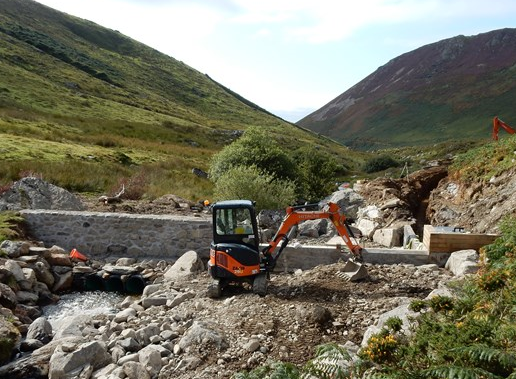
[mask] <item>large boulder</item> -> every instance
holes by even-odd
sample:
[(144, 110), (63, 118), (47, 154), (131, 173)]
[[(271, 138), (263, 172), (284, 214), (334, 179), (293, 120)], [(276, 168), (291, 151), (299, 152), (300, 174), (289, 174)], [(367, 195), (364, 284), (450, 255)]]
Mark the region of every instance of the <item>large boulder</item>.
[(50, 323), (47, 318), (42, 316), (33, 321), (30, 325), (28, 329), (26, 339), (33, 339), (38, 340), (44, 343), (48, 343), (52, 338), (53, 329)]
[(450, 271), (456, 276), (460, 277), (477, 272), (479, 267), (478, 264), (479, 255), (476, 251), (472, 249), (464, 250), (457, 251), (452, 253), (445, 264), (445, 268)]
[(56, 186), (36, 177), (26, 177), (14, 183), (13, 186), (0, 197), (0, 210), (40, 209), (63, 210), (73, 210), (77, 211), (84, 210), (84, 206), (76, 196), (64, 189)]
[(108, 351), (105, 343), (98, 341), (93, 341), (80, 344), (64, 343), (56, 348), (50, 359), (49, 372), (49, 378), (56, 379), (63, 379), (75, 377), (78, 378), (84, 377), (89, 378), (92, 372), (112, 363), (112, 359)]
[(165, 279), (173, 281), (178, 279), (183, 278), (197, 272), (202, 272), (205, 268), (203, 262), (195, 251), (190, 250), (185, 253), (165, 272), (164, 277)]
[(179, 347), (183, 352), (193, 347), (202, 348), (203, 345), (211, 345), (215, 347), (219, 350), (225, 350), (229, 345), (225, 336), (222, 332), (214, 328), (214, 326), (204, 322), (198, 321), (194, 321), (192, 325), (185, 333), (178, 343)]
[(358, 215), (358, 211), (360, 207), (364, 205), (364, 198), (360, 194), (349, 188), (345, 188), (342, 190), (340, 190), (333, 193), (328, 200), (329, 201), (337, 204), (343, 212), (348, 219), (356, 219)]

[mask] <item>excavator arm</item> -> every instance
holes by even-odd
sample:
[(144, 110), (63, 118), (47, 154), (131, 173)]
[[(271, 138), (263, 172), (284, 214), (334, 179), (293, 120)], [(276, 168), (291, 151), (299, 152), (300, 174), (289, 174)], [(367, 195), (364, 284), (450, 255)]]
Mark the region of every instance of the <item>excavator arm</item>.
[(269, 269), (274, 267), (281, 253), (288, 243), (290, 238), (289, 235), (293, 228), (303, 221), (319, 219), (329, 219), (333, 224), (338, 232), (353, 255), (353, 259), (360, 262), (362, 261), (362, 247), (352, 241), (349, 234), (345, 216), (341, 211), (339, 205), (328, 201), (323, 210), (317, 211), (312, 211), (300, 210), (311, 206), (307, 205), (286, 208), (287, 213), (280, 227), (273, 238), (269, 243), (262, 251), (264, 258), (265, 264)]
[(516, 130), (515, 130), (506, 123), (498, 118), (496, 115), (493, 120), (493, 140), (498, 140), (498, 134), (500, 127), (504, 129), (507, 133), (511, 134), (515, 134)]

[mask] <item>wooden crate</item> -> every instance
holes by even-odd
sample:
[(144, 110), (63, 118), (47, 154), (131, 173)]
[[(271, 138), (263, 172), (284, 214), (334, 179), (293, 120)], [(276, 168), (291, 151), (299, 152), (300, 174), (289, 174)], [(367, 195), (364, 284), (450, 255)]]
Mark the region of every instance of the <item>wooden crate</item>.
[(478, 234), (472, 233), (454, 232), (452, 228), (437, 228), (430, 225), (424, 225), (423, 242), (430, 253), (451, 253), (455, 251), (470, 249), (473, 249), (477, 251), (483, 246), (490, 244), (499, 236), (495, 234)]

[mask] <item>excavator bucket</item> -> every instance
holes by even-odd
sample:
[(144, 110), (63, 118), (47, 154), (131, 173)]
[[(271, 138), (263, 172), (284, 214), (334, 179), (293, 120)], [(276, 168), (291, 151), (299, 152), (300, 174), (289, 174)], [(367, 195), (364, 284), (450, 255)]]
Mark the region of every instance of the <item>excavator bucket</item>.
[(337, 273), (338, 276), (348, 281), (358, 281), (364, 279), (368, 277), (368, 273), (366, 267), (361, 263), (349, 259), (344, 266)]

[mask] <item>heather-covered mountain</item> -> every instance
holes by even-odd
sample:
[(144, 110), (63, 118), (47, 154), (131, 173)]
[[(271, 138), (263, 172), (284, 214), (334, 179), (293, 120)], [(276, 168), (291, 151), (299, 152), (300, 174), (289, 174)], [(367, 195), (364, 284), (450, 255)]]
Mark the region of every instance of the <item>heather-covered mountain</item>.
[(496, 115), (508, 123), (516, 126), (516, 34), (516, 29), (502, 29), (469, 37), (459, 36), (424, 46), (395, 58), (326, 105), (301, 120), (297, 124), (332, 138), (354, 148), (363, 149), (373, 149), (397, 146), (420, 145), (452, 140), (472, 138), (490, 138), (492, 118)]

